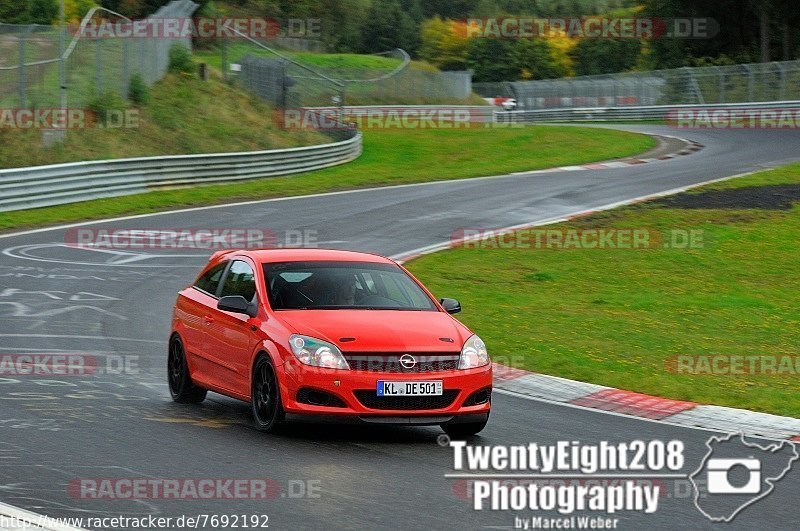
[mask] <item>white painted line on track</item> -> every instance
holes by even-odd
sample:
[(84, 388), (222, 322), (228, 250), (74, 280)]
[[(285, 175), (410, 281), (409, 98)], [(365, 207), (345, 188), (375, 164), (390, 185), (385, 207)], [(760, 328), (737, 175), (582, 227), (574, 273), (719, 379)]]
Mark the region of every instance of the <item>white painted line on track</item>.
[(148, 343), (161, 344), (166, 342), (155, 340), (129, 338), (113, 337), (96, 336), (80, 335), (68, 335), (46, 334), (6, 334), (0, 333), (0, 337), (34, 338), (54, 338), (77, 339), (124, 341)]
[[(690, 429), (712, 433), (717, 433), (736, 434), (736, 431), (727, 431), (720, 429), (715, 429), (698, 426), (694, 426), (662, 420), (652, 419), (624, 414), (618, 412), (602, 410), (544, 398), (531, 396), (495, 387), (492, 392), (522, 399), (556, 405), (588, 412), (614, 416), (628, 419), (664, 425), (685, 429)], [(750, 437), (769, 441), (782, 442), (787, 440), (783, 439), (772, 438), (754, 435), (747, 435)]]
[(86, 531), (81, 528), (70, 526), (59, 522), (55, 519), (15, 507), (4, 503), (0, 503), (0, 517), (4, 517), (9, 520), (18, 522), (18, 526), (14, 528), (10, 527), (0, 527), (0, 530), (11, 529), (22, 529), (34, 531), (40, 530), (53, 531)]

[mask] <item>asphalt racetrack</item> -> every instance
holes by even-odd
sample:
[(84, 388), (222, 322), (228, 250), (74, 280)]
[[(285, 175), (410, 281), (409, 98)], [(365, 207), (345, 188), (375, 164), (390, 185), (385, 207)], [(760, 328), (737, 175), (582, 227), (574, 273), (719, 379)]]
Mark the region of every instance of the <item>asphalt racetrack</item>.
[[(102, 359), (137, 359), (138, 373), (60, 378), (0, 377), (0, 501), (50, 516), (189, 515), (268, 515), (271, 529), (471, 529), (512, 527), (516, 512), (473, 511), (464, 481), (444, 478), (453, 471), (453, 451), (436, 444), (440, 429), (290, 424), (280, 435), (264, 435), (251, 428), (249, 405), (211, 394), (201, 407), (172, 404), (166, 384), (166, 351), (171, 311), (177, 292), (193, 280), (209, 253), (172, 251), (127, 254), (95, 252), (66, 246), (65, 228), (0, 238), (0, 353), (87, 353)], [(225, 227), (316, 231), (320, 245), (396, 255), (449, 239), (455, 228), (494, 228), (544, 220), (671, 189), (800, 160), (800, 131), (723, 131), (681, 131), (677, 134), (707, 146), (701, 152), (671, 160), (613, 169), (519, 175), (313, 196), (166, 214), (93, 225), (104, 228), (168, 229)], [(496, 393), (489, 427), (472, 443), (487, 445), (508, 444), (682, 439), (686, 445), (685, 475), (691, 474), (704, 457), (708, 432), (556, 405)], [(655, 514), (619, 514), (621, 529), (797, 528), (800, 473), (794, 472), (770, 496), (742, 512), (732, 524), (713, 525), (694, 506), (687, 480), (665, 480), (665, 493)], [(267, 478), (275, 489), (270, 500), (94, 500), (75, 493), (74, 484), (82, 478)], [(630, 130), (676, 135), (676, 130), (655, 126), (623, 126)]]

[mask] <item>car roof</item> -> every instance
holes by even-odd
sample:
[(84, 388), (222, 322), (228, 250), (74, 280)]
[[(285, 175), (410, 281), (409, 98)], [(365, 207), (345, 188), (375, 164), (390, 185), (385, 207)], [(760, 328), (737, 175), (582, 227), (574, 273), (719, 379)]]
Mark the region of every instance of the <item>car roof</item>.
[(223, 255), (237, 254), (247, 256), (260, 263), (301, 262), (315, 261), (387, 263), (394, 264), (392, 260), (376, 254), (344, 250), (324, 249), (289, 248), (285, 249), (269, 249), (249, 250), (231, 251)]

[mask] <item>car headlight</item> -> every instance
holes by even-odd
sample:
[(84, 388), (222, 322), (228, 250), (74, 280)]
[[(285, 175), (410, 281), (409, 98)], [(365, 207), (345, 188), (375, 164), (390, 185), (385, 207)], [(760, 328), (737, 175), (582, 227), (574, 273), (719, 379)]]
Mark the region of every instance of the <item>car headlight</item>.
[(289, 339), (289, 343), (291, 351), (300, 362), (306, 365), (325, 368), (348, 370), (350, 369), (348, 364), (338, 347), (330, 343), (317, 339), (300, 335), (292, 335)]
[(459, 369), (470, 369), (484, 366), (490, 364), (490, 359), (485, 344), (477, 335), (473, 335), (467, 340), (462, 349), (459, 364)]

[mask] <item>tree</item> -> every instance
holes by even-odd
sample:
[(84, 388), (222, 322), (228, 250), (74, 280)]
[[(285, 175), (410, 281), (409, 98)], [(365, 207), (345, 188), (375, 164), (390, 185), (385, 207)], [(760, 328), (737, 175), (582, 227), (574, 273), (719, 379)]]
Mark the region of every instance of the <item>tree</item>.
[(419, 57), (444, 70), (463, 70), (466, 65), (467, 52), (468, 46), (465, 23), (447, 20), (436, 17), (423, 22), (421, 29), (421, 35), (419, 51)]
[(374, 53), (386, 51), (400, 47), (410, 53), (415, 53), (418, 43), (418, 37), (417, 28), (408, 14), (403, 11), (398, 0), (374, 0), (361, 29), (361, 51), (365, 53)]
[(577, 75), (595, 75), (620, 72), (630, 70), (637, 64), (641, 50), (641, 42), (634, 39), (591, 39), (587, 38), (579, 40), (577, 44), (570, 52), (570, 56), (573, 60), (574, 69)]
[(315, 10), (311, 13), (312, 18), (319, 18), (322, 23), (322, 39), (331, 50), (342, 52), (357, 52), (361, 47), (361, 18), (354, 14), (367, 12), (369, 8), (369, 0), (319, 0), (315, 5)]
[(27, 23), (47, 25), (52, 24), (57, 18), (59, 10), (55, 0), (29, 0), (28, 17)]
[(58, 11), (58, 5), (55, 0), (0, 0), (0, 22), (11, 24), (36, 24), (49, 25), (53, 23), (57, 17)]
[(474, 81), (482, 82), (512, 81), (520, 78), (520, 70), (515, 63), (514, 50), (515, 42), (510, 40), (483, 38), (474, 38), (469, 41), (466, 63), (468, 67), (474, 71)]
[(20, 23), (22, 18), (26, 15), (25, 5), (21, 5), (17, 0), (0, 0), (0, 23), (15, 24)]
[(730, 0), (722, 2), (710, 2), (702, 0), (641, 0), (643, 11), (640, 16), (653, 16), (667, 19), (678, 17), (686, 19), (697, 17), (711, 19), (719, 25), (719, 33), (711, 38), (677, 39), (673, 38), (660, 38), (648, 43), (648, 57), (647, 66), (651, 68), (671, 68), (694, 64), (697, 58), (715, 58), (726, 56), (737, 62), (748, 62), (763, 61), (779, 56), (787, 60), (797, 55), (793, 29), (800, 23), (800, 7), (796, 0)]
[(438, 16), (442, 18), (451, 19), (460, 19), (465, 18), (470, 14), (474, 4), (474, 0), (429, 0), (423, 3), (423, 12), (426, 17)]
[(522, 39), (516, 43), (513, 55), (513, 61), (519, 71), (517, 79), (549, 79), (562, 77), (568, 74), (566, 66), (558, 63), (555, 59), (548, 41), (536, 39)]
[(97, 5), (93, 0), (65, 0), (65, 15), (67, 23), (79, 23), (88, 12), (90, 10)]

